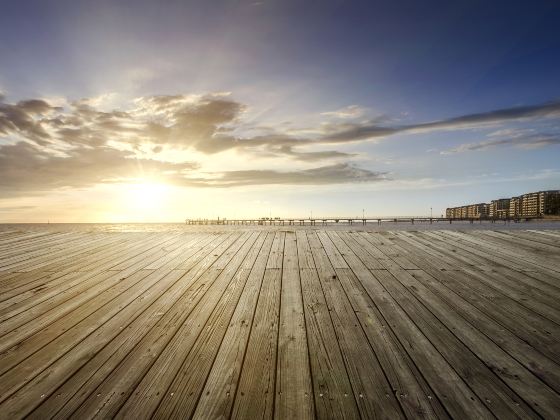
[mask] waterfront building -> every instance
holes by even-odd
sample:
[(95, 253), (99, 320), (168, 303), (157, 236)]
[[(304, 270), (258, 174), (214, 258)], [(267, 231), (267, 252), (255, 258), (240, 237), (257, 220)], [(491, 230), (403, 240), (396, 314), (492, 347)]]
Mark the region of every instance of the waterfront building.
[(539, 217), (556, 215), (560, 216), (560, 190), (550, 190), (546, 191), (532, 192), (515, 197), (492, 200), (490, 204), (484, 203), (473, 204), (445, 209), (447, 218), (464, 219), (481, 219), (486, 218), (501, 219), (527, 217)]

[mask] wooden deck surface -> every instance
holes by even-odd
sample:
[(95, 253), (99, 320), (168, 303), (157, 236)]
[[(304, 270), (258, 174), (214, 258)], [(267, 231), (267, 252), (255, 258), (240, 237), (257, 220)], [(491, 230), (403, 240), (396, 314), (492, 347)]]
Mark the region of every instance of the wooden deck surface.
[(0, 231), (0, 418), (179, 418), (305, 419), (442, 418), (560, 418), (560, 231), (493, 231), (353, 232), (317, 230), (128, 233), (28, 231)]

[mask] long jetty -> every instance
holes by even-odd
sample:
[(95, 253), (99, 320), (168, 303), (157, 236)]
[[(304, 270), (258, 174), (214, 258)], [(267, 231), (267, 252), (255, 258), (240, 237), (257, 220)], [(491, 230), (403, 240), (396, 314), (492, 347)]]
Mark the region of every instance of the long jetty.
[(229, 219), (225, 218), (209, 219), (205, 218), (187, 219), (184, 221), (188, 225), (288, 225), (313, 226), (320, 225), (324, 226), (332, 224), (349, 224), (347, 225), (360, 224), (365, 225), (369, 223), (381, 225), (383, 223), (427, 223), (431, 224), (436, 223), (453, 223), (453, 221), (466, 221), (472, 223), (477, 222), (481, 223), (484, 221), (492, 223), (499, 222), (519, 222), (542, 218), (540, 217), (488, 218), (460, 218), (417, 216), (411, 216), (409, 217), (338, 217), (304, 218), (261, 218)]

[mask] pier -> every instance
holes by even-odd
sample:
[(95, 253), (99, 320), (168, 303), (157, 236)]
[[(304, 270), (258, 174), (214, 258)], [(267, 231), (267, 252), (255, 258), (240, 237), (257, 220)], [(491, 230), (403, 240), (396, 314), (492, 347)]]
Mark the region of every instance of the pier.
[(249, 227), (235, 230), (114, 233), (104, 232), (5, 229), (0, 232), (0, 419), (100, 418), (139, 419), (152, 418), (325, 419), (420, 418), (463, 419), (556, 418), (560, 412), (560, 230), (448, 230), (367, 232), (280, 228), (260, 230)]
[(463, 222), (477, 223), (487, 222), (491, 223), (502, 222), (507, 223), (511, 222), (518, 223), (531, 220), (542, 219), (542, 217), (515, 217), (493, 218), (441, 217), (413, 216), (406, 217), (373, 217), (375, 218), (341, 217), (309, 218), (254, 218), (236, 219), (218, 218), (214, 219), (204, 218), (185, 219), (186, 225), (236, 225), (249, 226), (253, 225), (272, 226), (327, 226), (333, 224), (345, 224), (349, 225), (360, 224), (362, 225), (373, 224), (381, 225), (383, 223), (408, 223), (412, 224), (419, 223), (444, 223)]

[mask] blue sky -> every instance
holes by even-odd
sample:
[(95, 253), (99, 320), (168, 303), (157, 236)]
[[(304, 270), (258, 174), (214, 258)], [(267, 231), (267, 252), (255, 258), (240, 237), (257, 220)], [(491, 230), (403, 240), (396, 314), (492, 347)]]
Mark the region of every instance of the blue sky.
[[(186, 217), (289, 215), (358, 215), (404, 215), (441, 214), (447, 206), (490, 200), (535, 190), (560, 188), (560, 112), (560, 3), (552, 1), (517, 2), (513, 1), (262, 1), (40, 1), (2, 2), (0, 18), (0, 158), (0, 221), (42, 221), (46, 218), (62, 221), (176, 221)], [(122, 196), (135, 205), (123, 205)], [(162, 204), (152, 205), (155, 195)]]

